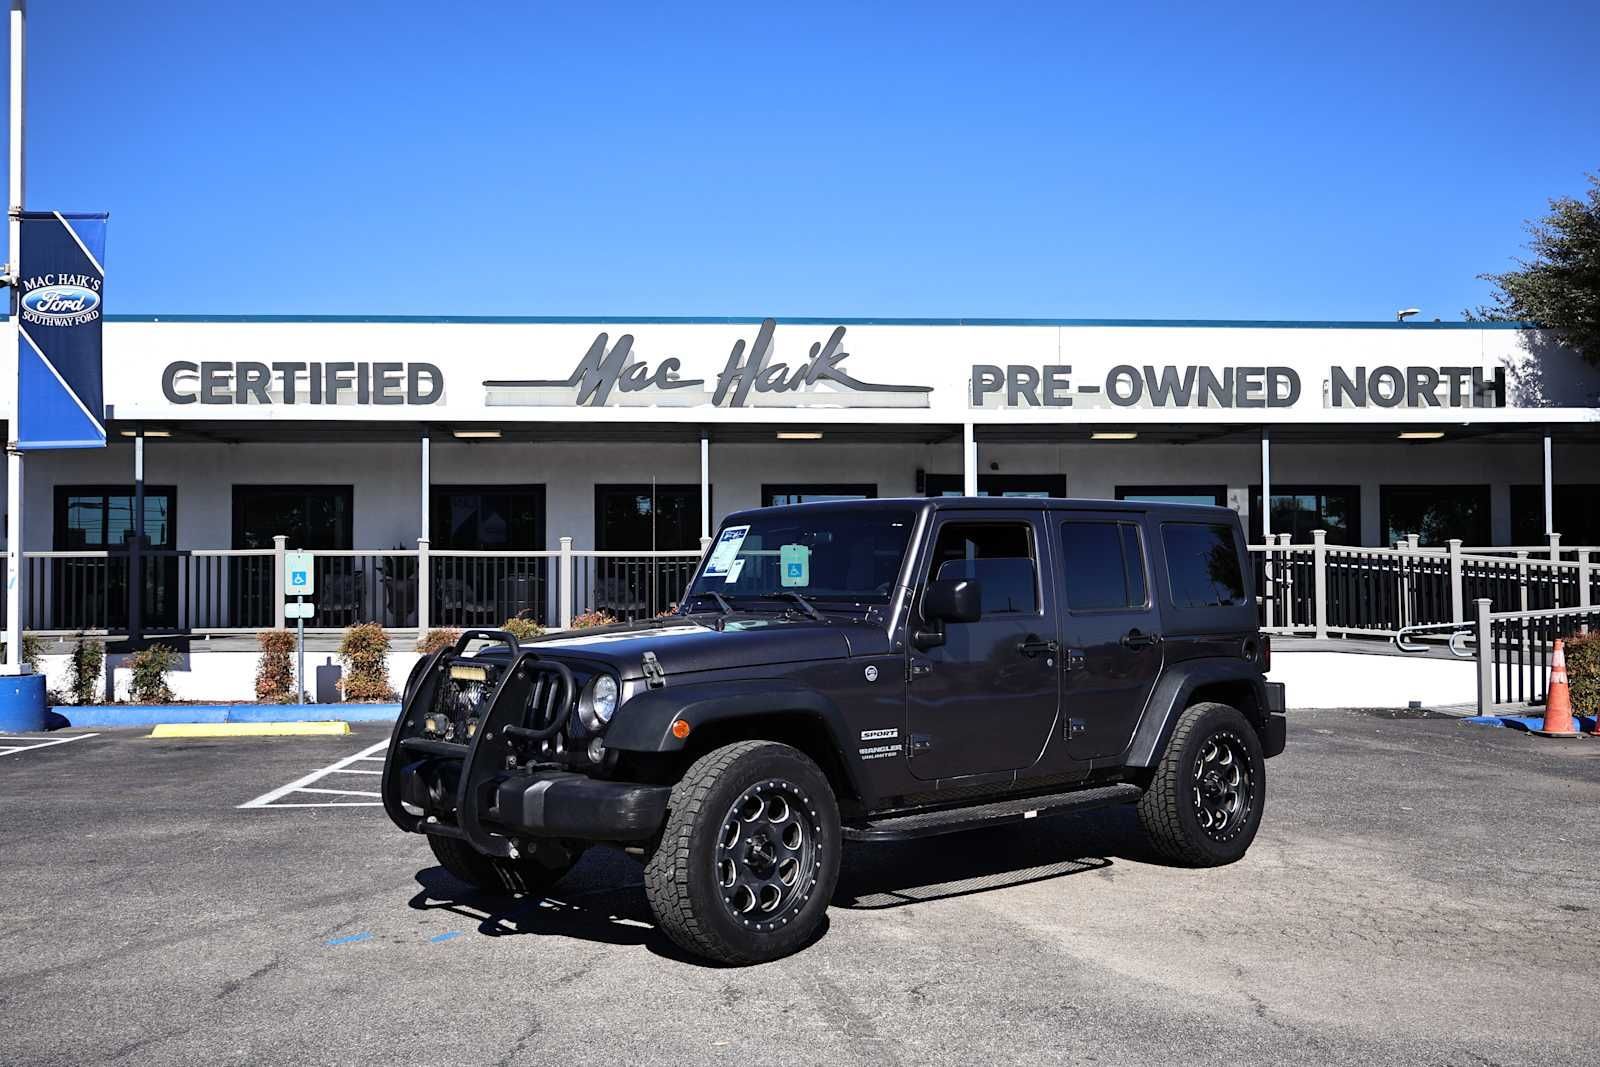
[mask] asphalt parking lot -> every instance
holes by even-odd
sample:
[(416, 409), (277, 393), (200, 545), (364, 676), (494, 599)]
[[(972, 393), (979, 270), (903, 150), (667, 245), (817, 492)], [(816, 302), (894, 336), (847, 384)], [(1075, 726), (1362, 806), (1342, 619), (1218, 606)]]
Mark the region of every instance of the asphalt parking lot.
[[(0, 756), (0, 1063), (692, 1063), (965, 1064), (974, 1062), (1592, 1064), (1600, 1059), (1600, 861), (1600, 741), (1555, 743), (1442, 719), (1350, 711), (1294, 712), (1288, 751), (1270, 764), (1265, 828), (1243, 863), (1202, 873), (1158, 866), (1142, 851), (1126, 810), (851, 852), (825, 934), (798, 956), (759, 968), (717, 969), (683, 958), (652, 926), (634, 860), (594, 849), (546, 902), (477, 897), (436, 867), (423, 840), (396, 832), (369, 799), (376, 762), (347, 761), (358, 773), (312, 775), (375, 746), (387, 731), (362, 726), (349, 738), (167, 742), (116, 730), (79, 740)], [(264, 805), (240, 806), (301, 782)]]

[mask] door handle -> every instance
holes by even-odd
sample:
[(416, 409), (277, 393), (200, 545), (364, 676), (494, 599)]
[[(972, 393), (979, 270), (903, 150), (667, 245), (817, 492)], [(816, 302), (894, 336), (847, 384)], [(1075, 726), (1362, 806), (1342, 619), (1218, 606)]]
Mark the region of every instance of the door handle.
[(1121, 638), (1120, 643), (1125, 647), (1131, 650), (1141, 650), (1145, 648), (1152, 647), (1160, 643), (1162, 639), (1160, 634), (1147, 634), (1135, 629), (1130, 631)]
[(1043, 640), (1034, 635), (1030, 635), (1018, 644), (1017, 650), (1022, 656), (1032, 657), (1044, 653), (1053, 654), (1057, 652), (1059, 648), (1058, 642), (1051, 640)]

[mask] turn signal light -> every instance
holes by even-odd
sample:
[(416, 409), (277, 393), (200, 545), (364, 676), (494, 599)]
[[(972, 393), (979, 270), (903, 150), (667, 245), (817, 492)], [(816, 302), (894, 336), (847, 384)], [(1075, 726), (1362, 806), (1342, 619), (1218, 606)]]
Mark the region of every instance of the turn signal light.
[(678, 719), (673, 722), (671, 728), (671, 732), (674, 738), (681, 740), (686, 739), (692, 729), (690, 725), (686, 720)]

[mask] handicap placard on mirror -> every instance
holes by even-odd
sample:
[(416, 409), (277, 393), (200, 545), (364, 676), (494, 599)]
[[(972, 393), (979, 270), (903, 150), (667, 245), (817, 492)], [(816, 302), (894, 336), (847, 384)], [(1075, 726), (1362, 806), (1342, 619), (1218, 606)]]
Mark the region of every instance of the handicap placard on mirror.
[(809, 585), (809, 565), (810, 547), (800, 544), (784, 544), (780, 550), (780, 579), (782, 587), (804, 587)]
[(726, 528), (721, 532), (706, 564), (704, 572), (704, 576), (727, 576), (736, 557), (750, 529), (750, 525), (740, 525)]

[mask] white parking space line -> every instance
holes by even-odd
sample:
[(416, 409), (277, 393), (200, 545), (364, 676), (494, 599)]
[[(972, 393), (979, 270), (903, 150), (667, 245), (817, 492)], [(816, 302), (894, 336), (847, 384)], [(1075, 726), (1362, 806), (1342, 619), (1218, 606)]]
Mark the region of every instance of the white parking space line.
[[(96, 732), (65, 737), (55, 738), (0, 734), (0, 756), (24, 753), (88, 738), (98, 736)], [(20, 744), (4, 744), (7, 742), (20, 742)]]
[[(381, 806), (381, 800), (344, 799), (340, 800), (330, 799), (334, 796), (353, 798), (377, 798), (381, 796), (379, 792), (323, 788), (314, 788), (316, 784), (331, 775), (345, 773), (379, 774), (379, 771), (353, 768), (352, 764), (361, 761), (383, 761), (383, 755), (373, 755), (386, 749), (389, 742), (385, 740), (310, 773), (240, 805), (239, 809), (281, 808)], [(330, 796), (328, 800), (306, 800), (306, 796)]]

